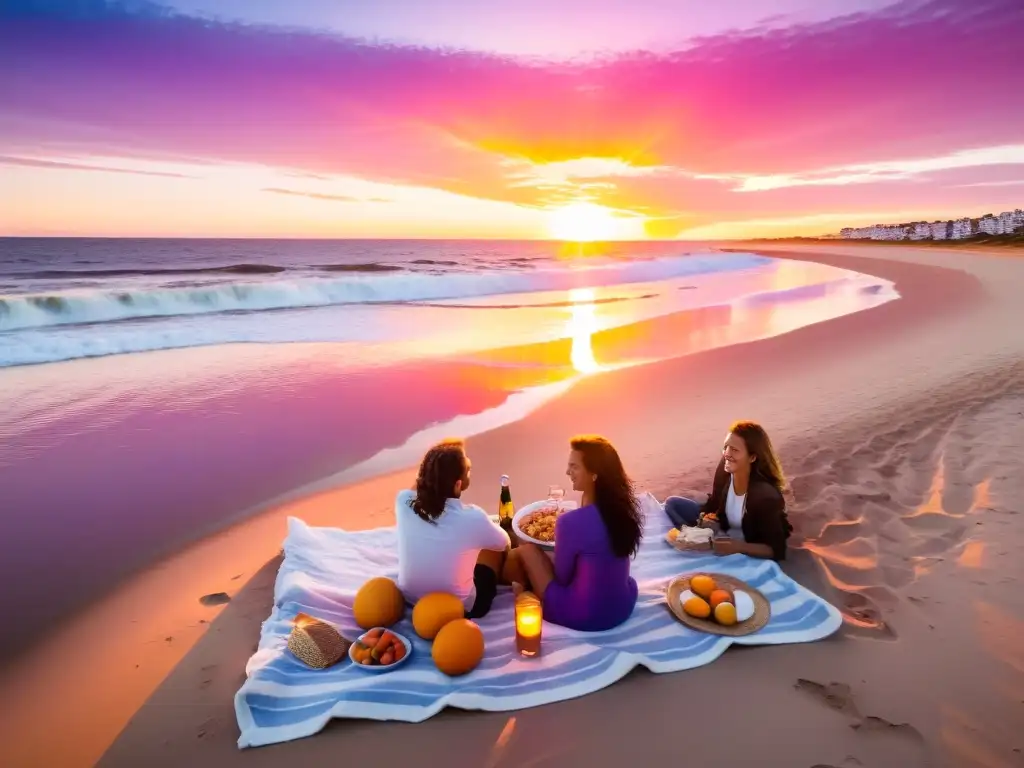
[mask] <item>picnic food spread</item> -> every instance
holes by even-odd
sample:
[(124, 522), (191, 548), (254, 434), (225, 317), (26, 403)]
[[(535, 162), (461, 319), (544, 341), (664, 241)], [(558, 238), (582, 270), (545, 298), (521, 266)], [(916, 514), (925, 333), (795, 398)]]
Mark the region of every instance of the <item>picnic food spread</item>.
[(724, 626), (731, 626), (737, 623), (737, 614), (735, 602), (735, 596), (732, 590), (726, 587), (718, 585), (713, 577), (705, 574), (698, 574), (690, 579), (690, 590), (694, 595), (683, 602), (683, 609), (687, 614), (696, 618), (713, 620)]
[(554, 502), (538, 509), (523, 518), (519, 524), (520, 530), (531, 538), (548, 543), (554, 542), (555, 534), (555, 526), (558, 516), (562, 511), (561, 506)]
[[(392, 580), (376, 576), (364, 583), (357, 593), (353, 606), (354, 619), (361, 628), (368, 630), (353, 643), (349, 643), (330, 625), (299, 613), (289, 646), (295, 655), (312, 667), (324, 668), (333, 664), (347, 651), (353, 663), (361, 667), (382, 668), (401, 662), (413, 650), (410, 642), (389, 628), (403, 619), (405, 611), (404, 597)], [(466, 619), (463, 601), (451, 593), (434, 592), (418, 600), (412, 610), (411, 622), (418, 637), (433, 642), (431, 653), (434, 663), (441, 672), (453, 677), (467, 674), (478, 666), (483, 659), (485, 648), (484, 635), (478, 625)], [(377, 620), (377, 625), (370, 627), (364, 625), (372, 620)]]

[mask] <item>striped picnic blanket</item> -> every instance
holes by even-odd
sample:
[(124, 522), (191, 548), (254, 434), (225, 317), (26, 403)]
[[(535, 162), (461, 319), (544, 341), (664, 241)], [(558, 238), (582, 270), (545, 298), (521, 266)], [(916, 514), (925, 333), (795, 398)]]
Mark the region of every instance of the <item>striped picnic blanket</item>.
[[(329, 528), (314, 528), (290, 517), (284, 547), (285, 557), (276, 580), (274, 609), (263, 625), (258, 649), (246, 665), (247, 678), (236, 695), (235, 706), (240, 731), (239, 748), (287, 741), (315, 734), (333, 717), (420, 722), (448, 707), (494, 711), (517, 710), (582, 696), (613, 684), (639, 664), (655, 673), (676, 672), (712, 662), (733, 642), (746, 645), (806, 642), (825, 638), (841, 626), (839, 611), (786, 576), (774, 562), (737, 555), (722, 557), (681, 554), (663, 542), (670, 525), (655, 498), (646, 493), (642, 498), (647, 520), (644, 541), (631, 570), (641, 588), (638, 603), (630, 619), (618, 628), (600, 633), (584, 633), (544, 623), (543, 654), (533, 659), (520, 658), (514, 648), (513, 595), (501, 589), (488, 616), (478, 622), (486, 637), (486, 655), (479, 667), (466, 676), (451, 679), (437, 670), (431, 659), (429, 643), (414, 635), (409, 613), (395, 629), (413, 641), (414, 649), (408, 662), (391, 672), (375, 674), (354, 667), (346, 660), (327, 670), (309, 670), (285, 649), (293, 617), (300, 611), (334, 623), (346, 637), (354, 638), (360, 631), (352, 619), (351, 605), (358, 588), (373, 575), (397, 576), (397, 552), (394, 528), (355, 532)], [(772, 616), (766, 628), (738, 639), (693, 631), (678, 622), (665, 607), (664, 587), (678, 573), (709, 569), (741, 578), (760, 590), (771, 602)]]

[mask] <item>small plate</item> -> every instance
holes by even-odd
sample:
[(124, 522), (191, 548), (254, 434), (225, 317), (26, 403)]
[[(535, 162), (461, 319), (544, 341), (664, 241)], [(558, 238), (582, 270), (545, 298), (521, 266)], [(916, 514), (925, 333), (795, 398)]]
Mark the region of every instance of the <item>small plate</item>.
[(667, 533), (664, 539), (666, 544), (681, 554), (695, 556), (707, 556), (713, 552), (709, 542), (707, 545), (689, 545), (685, 544), (679, 545), (676, 540), (671, 539)]
[(391, 671), (407, 662), (413, 651), (412, 645), (408, 638), (393, 630), (385, 628), (372, 628), (359, 636), (358, 640), (362, 640), (365, 636), (376, 629), (381, 629), (392, 633), (405, 647), (405, 654), (402, 659), (387, 665), (368, 665), (357, 663), (354, 658), (355, 642), (350, 646), (348, 654), (353, 666), (365, 671), (378, 673)]
[(525, 517), (543, 507), (557, 504), (563, 513), (578, 508), (577, 501), (564, 499), (557, 501), (548, 499), (531, 503), (517, 510), (513, 517), (512, 524), (515, 534), (520, 540), (532, 543), (543, 549), (554, 550), (555, 542), (542, 541), (529, 536), (520, 530), (520, 523)]

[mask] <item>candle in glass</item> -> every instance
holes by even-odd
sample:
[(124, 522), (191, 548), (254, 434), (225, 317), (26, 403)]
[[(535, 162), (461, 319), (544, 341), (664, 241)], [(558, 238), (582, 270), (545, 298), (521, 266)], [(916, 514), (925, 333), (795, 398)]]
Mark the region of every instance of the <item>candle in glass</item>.
[(517, 650), (521, 655), (531, 657), (539, 654), (541, 646), (542, 618), (542, 607), (538, 598), (531, 593), (523, 593), (517, 597), (515, 607), (516, 645)]

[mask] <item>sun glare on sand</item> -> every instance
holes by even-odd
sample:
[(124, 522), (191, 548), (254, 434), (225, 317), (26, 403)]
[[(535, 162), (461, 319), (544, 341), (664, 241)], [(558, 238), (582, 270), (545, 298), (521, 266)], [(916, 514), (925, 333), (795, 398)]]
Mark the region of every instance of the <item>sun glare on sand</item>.
[(612, 210), (597, 204), (585, 202), (577, 202), (549, 211), (548, 226), (551, 236), (558, 240), (574, 242), (588, 242), (636, 238), (635, 225), (639, 225), (642, 233), (642, 224), (637, 220), (616, 215)]

